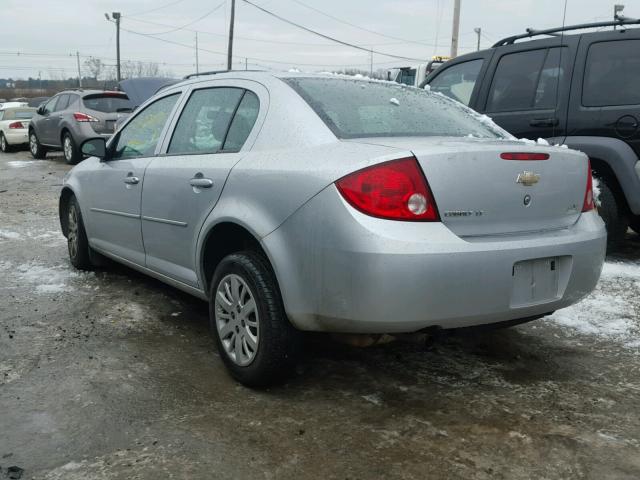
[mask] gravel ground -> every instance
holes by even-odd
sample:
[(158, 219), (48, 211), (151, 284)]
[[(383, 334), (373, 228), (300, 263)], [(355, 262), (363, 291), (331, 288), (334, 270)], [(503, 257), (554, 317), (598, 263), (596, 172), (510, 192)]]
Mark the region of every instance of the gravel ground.
[(439, 338), (429, 346), (405, 341), (364, 350), (338, 345), (324, 337), (314, 338), (296, 377), (286, 385), (266, 391), (251, 391), (229, 379), (208, 334), (206, 304), (125, 268), (116, 266), (88, 274), (72, 270), (57, 220), (57, 201), (62, 177), (69, 168), (58, 155), (36, 162), (25, 151), (0, 156), (0, 479), (10, 465), (24, 468), (23, 478), (50, 480), (198, 478), (332, 479), (413, 478), (508, 479), (636, 479), (640, 477), (640, 238), (631, 235), (624, 253), (608, 259), (598, 290), (582, 303), (546, 319), (510, 329)]

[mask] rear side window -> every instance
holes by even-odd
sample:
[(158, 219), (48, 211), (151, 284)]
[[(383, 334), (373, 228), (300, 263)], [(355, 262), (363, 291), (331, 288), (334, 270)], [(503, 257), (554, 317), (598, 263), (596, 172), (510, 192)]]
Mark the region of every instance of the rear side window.
[(483, 63), (483, 59), (477, 59), (455, 65), (445, 69), (434, 79), (429, 84), (432, 91), (441, 93), (465, 105), (469, 105), (474, 88), (481, 68)]
[(96, 94), (88, 95), (83, 98), (83, 103), (85, 108), (96, 111), (105, 113), (128, 112), (132, 111), (133, 107), (127, 96), (122, 94), (106, 93), (104, 94)]
[(390, 83), (333, 78), (301, 78), (295, 77), (284, 79), (312, 108), (338, 138), (425, 136), (444, 136), (459, 137), (471, 135), (486, 138), (503, 138), (504, 134), (488, 122), (481, 121), (467, 108), (441, 95), (437, 95), (421, 89)]
[(259, 101), (257, 96), (252, 92), (246, 91), (238, 108), (230, 127), (223, 147), (223, 151), (236, 152), (241, 149), (249, 135), (254, 125), (258, 115), (259, 109)]
[(194, 154), (215, 153), (222, 150), (226, 135), (238, 105), (244, 94), (244, 90), (239, 88), (216, 87), (198, 90), (193, 92), (182, 112), (173, 134), (168, 150), (168, 154)]
[(640, 40), (624, 40), (620, 41), (601, 42), (591, 45), (587, 56), (583, 89), (582, 102), (584, 106), (607, 106), (640, 104), (640, 57), (638, 53), (640, 49)]
[(527, 110), (532, 108), (537, 87), (538, 78), (546, 58), (547, 50), (540, 50), (528, 51), (505, 55), (500, 59), (491, 85), (487, 107), (487, 111), (492, 112)]

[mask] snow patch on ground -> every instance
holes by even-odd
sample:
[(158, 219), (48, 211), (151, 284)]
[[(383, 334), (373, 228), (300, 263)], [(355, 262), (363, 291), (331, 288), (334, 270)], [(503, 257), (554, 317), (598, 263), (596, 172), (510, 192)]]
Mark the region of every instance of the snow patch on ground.
[[(627, 348), (636, 349), (640, 347), (640, 326), (635, 306), (629, 302), (628, 295), (634, 290), (638, 289), (637, 281), (640, 277), (640, 265), (633, 263), (606, 262), (603, 269), (600, 282), (596, 290), (586, 298), (577, 304), (558, 311), (546, 319), (558, 325), (569, 328), (572, 332), (582, 335), (595, 336), (620, 343)], [(624, 297), (621, 291), (625, 293)]]
[(73, 281), (95, 275), (92, 273), (82, 273), (72, 270), (70, 266), (62, 265), (50, 266), (33, 262), (14, 265), (10, 262), (0, 262), (0, 272), (10, 273), (13, 277), (17, 287), (32, 286), (34, 292), (40, 294), (52, 294), (77, 291), (77, 285), (73, 285)]
[(4, 239), (15, 240), (20, 238), (21, 236), (19, 233), (12, 231), (0, 229), (0, 239)]
[(8, 165), (13, 168), (24, 168), (29, 166), (30, 165), (38, 162), (34, 160), (17, 160), (13, 161), (8, 161), (7, 164)]

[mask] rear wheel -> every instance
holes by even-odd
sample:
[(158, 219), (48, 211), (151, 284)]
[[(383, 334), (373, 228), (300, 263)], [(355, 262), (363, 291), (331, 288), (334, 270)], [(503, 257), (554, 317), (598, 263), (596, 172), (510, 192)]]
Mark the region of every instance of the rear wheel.
[(11, 151), (11, 147), (8, 143), (4, 134), (0, 132), (0, 149), (3, 153), (7, 153)]
[(625, 238), (629, 223), (629, 217), (626, 205), (621, 195), (609, 185), (606, 179), (599, 178), (599, 188), (600, 192), (599, 199), (598, 211), (605, 223), (607, 231), (607, 251), (614, 251), (620, 247)]
[(73, 138), (69, 132), (64, 132), (62, 139), (63, 152), (65, 160), (68, 164), (77, 164), (80, 160), (80, 153)]
[(79, 206), (74, 195), (69, 201), (67, 211), (67, 240), (69, 257), (72, 264), (75, 268), (82, 270), (88, 270), (92, 269), (93, 265), (91, 261), (90, 249)]
[(229, 255), (222, 260), (214, 273), (209, 296), (210, 304), (210, 326), (218, 347), (219, 354), (232, 376), (244, 385), (252, 387), (266, 386), (285, 379), (294, 365), (300, 350), (301, 334), (290, 323), (285, 314), (279, 289), (273, 273), (266, 259), (257, 253), (247, 251)]
[(46, 156), (46, 148), (41, 145), (37, 136), (34, 130), (29, 131), (29, 148), (32, 156), (36, 159), (44, 159)]

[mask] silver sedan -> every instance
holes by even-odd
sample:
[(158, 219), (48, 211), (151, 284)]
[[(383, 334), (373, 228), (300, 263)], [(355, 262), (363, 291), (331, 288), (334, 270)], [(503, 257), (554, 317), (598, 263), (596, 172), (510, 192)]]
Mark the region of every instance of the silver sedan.
[(73, 266), (88, 270), (108, 257), (210, 302), (210, 325), (223, 360), (234, 378), (247, 385), (264, 385), (285, 377), (301, 350), (302, 332), (393, 333), (534, 320), (578, 301), (594, 289), (603, 266), (606, 238), (604, 226), (594, 207), (589, 161), (584, 154), (566, 149), (517, 141), (486, 118), (441, 95), (401, 85), (339, 77), (257, 72), (234, 72), (196, 77), (167, 88), (142, 105), (107, 144), (104, 139), (87, 140), (81, 150), (90, 157), (68, 173), (60, 196), (60, 218)]

